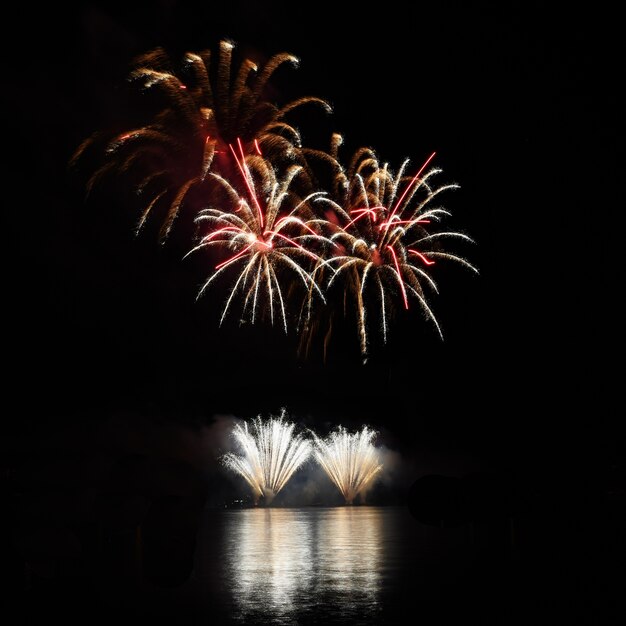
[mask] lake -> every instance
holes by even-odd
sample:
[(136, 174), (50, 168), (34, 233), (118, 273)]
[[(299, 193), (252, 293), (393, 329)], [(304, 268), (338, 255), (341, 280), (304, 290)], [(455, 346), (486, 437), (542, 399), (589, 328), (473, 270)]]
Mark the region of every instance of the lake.
[(149, 606), (154, 616), (170, 615), (187, 623), (210, 624), (362, 624), (405, 623), (409, 618), (416, 623), (438, 623), (463, 617), (466, 624), (473, 615), (477, 623), (511, 623), (502, 613), (506, 562), (492, 556), (487, 559), (480, 558), (476, 543), (465, 528), (438, 528), (421, 524), (402, 506), (340, 506), (336, 507), (262, 508), (206, 511), (198, 538), (194, 570), (188, 582), (176, 590), (159, 590), (145, 596), (143, 607)]
[(184, 499), (164, 499), (155, 518), (143, 512), (147, 504), (139, 497), (108, 502), (109, 517), (94, 524), (58, 526), (14, 526), (22, 538), (3, 562), (6, 577), (5, 598), (13, 610), (4, 613), (21, 618), (17, 623), (34, 624), (54, 620), (67, 625), (116, 626), (125, 623), (151, 626), (320, 625), (455, 624), (483, 626), (549, 626), (581, 624), (603, 626), (622, 626), (624, 611), (622, 552), (614, 549), (623, 535), (622, 514), (575, 517), (571, 509), (558, 514), (542, 506), (514, 518), (493, 517), (448, 527), (418, 521), (407, 506), (272, 507), (187, 510)]

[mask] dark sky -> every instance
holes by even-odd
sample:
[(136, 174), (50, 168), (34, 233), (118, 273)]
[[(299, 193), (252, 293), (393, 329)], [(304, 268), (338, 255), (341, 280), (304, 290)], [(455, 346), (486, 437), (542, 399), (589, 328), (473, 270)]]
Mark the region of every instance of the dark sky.
[[(617, 128), (625, 106), (619, 91), (619, 39), (613, 29), (617, 18), (599, 4), (547, 14), (540, 2), (474, 3), (382, 3), (374, 10), (362, 3), (340, 3), (172, 2), (98, 2), (11, 10), (3, 22), (14, 43), (4, 44), (5, 148), (4, 262), (5, 366), (12, 409), (7, 426), (35, 428), (63, 419), (97, 419), (120, 409), (188, 421), (223, 412), (245, 417), (287, 406), (296, 417), (333, 421), (365, 421), (407, 438), (405, 445), (427, 433), (478, 449), (486, 455), (528, 457), (538, 452), (576, 458), (583, 444), (597, 460), (619, 453), (617, 423), (622, 404), (619, 370), (623, 362), (619, 221), (623, 218), (623, 136)], [(126, 115), (121, 91), (132, 57), (160, 44), (175, 53), (215, 47), (223, 36), (263, 56), (286, 51), (301, 58), (300, 68), (280, 70), (275, 79), (286, 98), (313, 94), (332, 102), (334, 111), (323, 130), (343, 133), (349, 146), (369, 145), (395, 166), (408, 156), (416, 163), (437, 150), (437, 163), (460, 188), (447, 202), (457, 226), (476, 240), (467, 257), (481, 269), (478, 277), (457, 269), (444, 272), (431, 302), (445, 334), (442, 343), (418, 315), (392, 323), (390, 343), (363, 367), (349, 340), (340, 341), (326, 363), (295, 358), (293, 339), (262, 326), (216, 330), (212, 301), (194, 302), (199, 277), (180, 261), (180, 251), (134, 239), (114, 206), (104, 215), (86, 206), (65, 170), (74, 148), (91, 132), (123, 123)]]

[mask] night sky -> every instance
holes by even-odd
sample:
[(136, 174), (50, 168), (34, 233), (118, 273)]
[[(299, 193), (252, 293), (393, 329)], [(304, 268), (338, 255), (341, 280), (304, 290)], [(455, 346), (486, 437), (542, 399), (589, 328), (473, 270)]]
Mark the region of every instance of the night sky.
[[(323, 430), (334, 424), (371, 425), (380, 432), (383, 446), (412, 462), (392, 497), (401, 502), (407, 482), (426, 472), (460, 475), (469, 467), (513, 474), (545, 499), (562, 492), (559, 503), (624, 497), (623, 383), (622, 224), (624, 211), (623, 164), (622, 33), (616, 33), (618, 17), (601, 3), (547, 12), (541, 2), (448, 2), (380, 3), (374, 10), (362, 3), (168, 2), (83, 2), (34, 8), (25, 3), (4, 12), (3, 92), (4, 204), (4, 396), (2, 452), (6, 485), (27, 468), (79, 445), (86, 457), (101, 435), (123, 449), (168, 455), (168, 434), (180, 428), (196, 432), (226, 415), (244, 419), (286, 408), (298, 423)], [(74, 149), (94, 131), (128, 127), (140, 111), (129, 106), (127, 75), (134, 56), (160, 45), (174, 56), (217, 46), (223, 37), (262, 59), (283, 51), (300, 57), (299, 68), (282, 67), (270, 81), (280, 102), (311, 94), (332, 103), (333, 115), (313, 112), (301, 122), (305, 142), (322, 147), (332, 131), (344, 135), (346, 151), (368, 145), (395, 168), (407, 157), (418, 166), (434, 151), (444, 179), (461, 187), (441, 200), (453, 214), (446, 225), (469, 234), (476, 242), (462, 251), (480, 275), (449, 265), (437, 273), (439, 292), (429, 299), (444, 334), (443, 342), (415, 308), (391, 322), (388, 345), (376, 347), (366, 364), (361, 362), (353, 320), (338, 325), (326, 362), (317, 349), (306, 359), (297, 353), (298, 336), (263, 324), (237, 326), (237, 316), (218, 328), (219, 302), (211, 295), (196, 301), (197, 289), (206, 276), (199, 264), (181, 261), (187, 244), (133, 236), (134, 209), (109, 196), (85, 203), (83, 187), (66, 169)]]
[[(310, 11), (285, 3), (203, 3), (201, 9), (184, 2), (136, 3), (92, 3), (35, 12), (15, 10), (7, 25), (20, 36), (4, 55), (8, 175), (5, 180), (6, 362), (19, 409), (13, 419), (48, 423), (60, 416), (84, 417), (122, 408), (153, 411), (185, 420), (224, 411), (250, 415), (287, 405), (300, 413), (344, 415), (418, 433), (422, 427), (502, 447), (522, 439), (525, 445), (562, 444), (585, 423), (606, 442), (617, 417), (620, 316), (617, 267), (620, 201), (618, 158), (624, 154), (618, 135), (617, 42), (612, 39), (612, 16), (578, 11), (546, 14), (539, 3), (478, 4), (420, 3), (408, 8), (393, 5), (373, 15), (357, 5), (339, 16), (334, 3), (317, 3)], [(297, 339), (268, 326), (216, 328), (216, 302), (194, 299), (203, 274), (180, 260), (184, 249), (133, 238), (128, 207), (85, 205), (79, 183), (67, 175), (66, 164), (77, 145), (93, 131), (121, 127), (131, 117), (125, 106), (125, 79), (133, 56), (161, 44), (173, 55), (215, 46), (223, 36), (263, 57), (285, 51), (300, 57), (300, 68), (282, 68), (273, 81), (284, 102), (301, 95), (318, 95), (333, 104), (334, 115), (312, 114), (308, 143), (323, 142), (333, 130), (343, 134), (347, 148), (367, 145), (396, 167), (407, 156), (416, 164), (433, 152), (445, 178), (461, 187), (442, 201), (453, 214), (449, 225), (467, 233), (477, 242), (464, 253), (480, 270), (479, 277), (455, 267), (441, 270), (438, 293), (429, 300), (445, 334), (443, 343), (416, 310), (392, 323), (390, 342), (361, 365), (350, 320), (323, 364), (319, 353), (306, 360), (296, 356)]]

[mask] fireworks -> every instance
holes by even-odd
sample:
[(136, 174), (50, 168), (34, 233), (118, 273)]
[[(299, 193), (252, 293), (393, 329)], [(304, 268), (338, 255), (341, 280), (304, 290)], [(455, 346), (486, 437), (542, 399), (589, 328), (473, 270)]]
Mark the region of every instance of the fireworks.
[[(432, 181), (442, 170), (434, 168), (426, 169), (436, 153), (431, 155), (414, 175), (406, 175), (409, 163), (406, 159), (396, 174), (386, 164), (381, 165), (372, 150), (363, 148), (354, 155), (347, 174), (341, 169), (335, 179), (334, 198), (322, 196), (316, 198), (316, 202), (325, 206), (332, 219), (327, 220), (333, 245), (329, 257), (319, 264), (311, 277), (319, 281), (325, 276), (324, 289), (328, 292), (336, 282), (353, 297), (362, 356), (367, 356), (370, 303), (377, 303), (379, 327), (386, 342), (390, 315), (398, 305), (407, 310), (411, 299), (415, 300), (442, 336), (441, 329), (427, 301), (425, 287), (437, 292), (437, 285), (428, 270), (439, 259), (456, 262), (476, 272), (476, 268), (461, 256), (442, 249), (441, 240), (454, 238), (472, 242), (466, 234), (452, 231), (434, 231), (434, 226), (451, 213), (443, 208), (432, 204), (442, 192), (458, 188), (455, 184), (433, 186)], [(330, 265), (335, 271), (325, 271)]]
[(104, 161), (89, 178), (87, 185), (88, 192), (99, 182), (111, 174), (127, 176), (143, 201), (143, 207), (137, 225), (138, 232), (153, 213), (161, 212), (160, 238), (166, 240), (183, 205), (196, 193), (206, 189), (207, 175), (212, 170), (226, 175), (234, 171), (229, 148), (237, 141), (245, 154), (264, 154), (274, 162), (293, 161), (301, 146), (301, 139), (298, 129), (286, 120), (293, 110), (310, 103), (320, 105), (329, 113), (330, 107), (324, 100), (310, 96), (300, 98), (280, 107), (264, 98), (269, 81), (276, 70), (283, 64), (297, 65), (297, 58), (287, 53), (276, 54), (260, 67), (251, 59), (244, 57), (237, 72), (233, 71), (233, 43), (223, 40), (219, 45), (217, 67), (213, 69), (211, 51), (187, 52), (180, 67), (160, 48), (136, 58), (129, 80), (139, 84), (144, 92), (155, 92), (156, 111), (152, 111), (147, 124), (126, 130), (107, 138), (97, 133), (81, 144), (72, 158), (71, 165), (75, 165), (90, 151), (103, 148)]
[(242, 426), (238, 424), (233, 428), (233, 435), (243, 452), (243, 457), (230, 452), (223, 455), (222, 460), (225, 466), (243, 477), (252, 489), (255, 505), (262, 497), (268, 506), (297, 469), (307, 461), (311, 453), (344, 497), (346, 504), (353, 504), (357, 495), (363, 497), (383, 468), (378, 451), (372, 443), (377, 433), (366, 426), (357, 432), (351, 433), (341, 425), (323, 440), (310, 430), (312, 441), (303, 436), (294, 434), (294, 424), (285, 420), (286, 414), (284, 408), (280, 416), (263, 420), (260, 416)]
[(310, 441), (302, 436), (294, 434), (294, 424), (287, 421), (284, 409), (279, 417), (272, 417), (265, 421), (260, 417), (255, 418), (250, 425), (246, 423), (234, 426), (233, 435), (243, 451), (243, 457), (232, 453), (227, 453), (222, 458), (225, 465), (243, 477), (252, 489), (255, 505), (262, 496), (266, 504), (270, 504), (273, 499), (286, 484), (297, 469), (309, 458), (312, 448)]
[(323, 261), (314, 251), (316, 243), (331, 243), (319, 233), (319, 219), (311, 212), (310, 203), (317, 193), (301, 198), (290, 188), (302, 169), (299, 165), (291, 165), (282, 179), (278, 179), (275, 169), (270, 162), (259, 156), (250, 156), (246, 159), (241, 142), (238, 142), (239, 153), (231, 149), (245, 183), (246, 193), (241, 196), (231, 182), (216, 174), (209, 174), (223, 187), (230, 210), (213, 207), (201, 210), (196, 219), (199, 225), (208, 225), (208, 231), (188, 254), (215, 246), (232, 254), (214, 267), (215, 271), (205, 282), (199, 292), (198, 298), (218, 276), (232, 268), (240, 268), (223, 310), (220, 323), (224, 320), (235, 294), (244, 293), (243, 314), (248, 310), (253, 324), (257, 315), (259, 299), (265, 295), (271, 321), (279, 314), (287, 333), (287, 319), (284, 296), (280, 278), (282, 273), (289, 272), (301, 281), (304, 293), (313, 288), (323, 300), (323, 293), (303, 265)]
[(441, 194), (457, 188), (457, 184), (435, 184), (441, 170), (432, 166), (434, 151), (419, 168), (412, 168), (407, 158), (396, 171), (380, 161), (372, 148), (358, 149), (345, 168), (338, 157), (341, 135), (333, 133), (328, 151), (303, 146), (300, 132), (288, 119), (291, 112), (311, 102), (330, 112), (327, 102), (314, 96), (298, 98), (281, 107), (267, 99), (270, 80), (281, 65), (298, 63), (293, 55), (279, 52), (262, 65), (245, 56), (236, 66), (232, 43), (223, 40), (215, 57), (210, 50), (186, 53), (179, 63), (159, 48), (137, 58), (129, 77), (147, 96), (147, 123), (109, 135), (96, 133), (79, 147), (70, 163), (75, 166), (100, 150), (99, 164), (86, 183), (87, 192), (112, 175), (129, 183), (141, 200), (136, 233), (150, 223), (158, 224), (161, 242), (169, 238), (176, 220), (189, 219), (189, 229), (177, 229), (186, 236), (195, 225), (196, 240), (184, 242), (185, 256), (202, 254), (210, 268), (197, 293), (198, 298), (215, 284), (227, 285), (220, 325), (241, 297), (241, 320), (279, 319), (286, 333), (291, 311), (301, 332), (300, 344), (308, 354), (313, 336), (320, 332), (324, 337), (324, 360), (337, 312), (355, 318), (361, 358), (365, 361), (371, 352), (372, 338), (378, 329), (386, 344), (392, 317), (415, 304), (442, 338), (442, 331), (428, 300), (431, 293), (438, 293), (433, 266), (439, 261), (451, 261), (477, 273), (477, 269), (461, 255), (444, 247), (449, 240), (472, 242), (472, 238), (461, 232), (436, 228), (451, 212), (435, 204)]
[(350, 433), (341, 425), (324, 440), (313, 433), (315, 444), (314, 456), (343, 496), (347, 504), (353, 504), (354, 500), (359, 494), (363, 495), (370, 486), (383, 467), (380, 462), (378, 453), (372, 442), (377, 433), (364, 426), (360, 432)]

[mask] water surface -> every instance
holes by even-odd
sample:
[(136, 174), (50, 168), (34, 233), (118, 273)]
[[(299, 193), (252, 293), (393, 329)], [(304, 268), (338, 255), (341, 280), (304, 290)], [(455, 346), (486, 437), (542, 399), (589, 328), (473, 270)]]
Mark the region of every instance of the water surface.
[(219, 613), (219, 623), (282, 624), (376, 624), (399, 618), (421, 608), (423, 614), (432, 609), (433, 591), (441, 592), (442, 586), (454, 585), (468, 564), (467, 539), (465, 530), (431, 528), (418, 523), (404, 507), (344, 506), (327, 508), (261, 508), (207, 512), (199, 539), (192, 585), (204, 604), (207, 615)]

